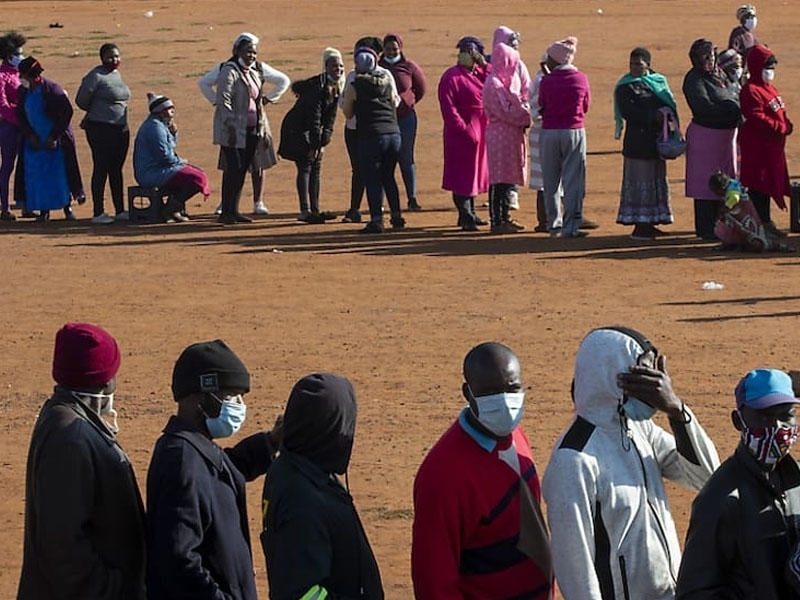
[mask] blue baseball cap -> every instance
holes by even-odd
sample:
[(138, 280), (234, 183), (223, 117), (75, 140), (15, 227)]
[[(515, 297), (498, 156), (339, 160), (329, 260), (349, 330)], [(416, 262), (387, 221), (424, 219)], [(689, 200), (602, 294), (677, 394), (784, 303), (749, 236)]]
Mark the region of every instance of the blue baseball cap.
[(776, 369), (754, 369), (747, 373), (736, 386), (735, 393), (737, 408), (744, 406), (757, 410), (765, 409), (776, 405), (800, 402), (795, 396), (790, 376), (784, 372)]

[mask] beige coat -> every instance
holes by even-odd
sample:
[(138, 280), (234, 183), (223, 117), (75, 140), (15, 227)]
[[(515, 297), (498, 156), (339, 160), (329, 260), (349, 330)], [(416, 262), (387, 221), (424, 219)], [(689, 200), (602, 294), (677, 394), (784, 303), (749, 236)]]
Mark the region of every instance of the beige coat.
[[(250, 99), (249, 87), (240, 68), (231, 60), (222, 65), (216, 84), (216, 98), (213, 128), (213, 144), (222, 146), (240, 148), (246, 148), (247, 116)], [(257, 111), (257, 119), (256, 132), (261, 139), (267, 135), (267, 128), (261, 101), (261, 88), (263, 81), (261, 76), (257, 69), (250, 69), (248, 75), (253, 77), (259, 88), (259, 95), (256, 99)]]

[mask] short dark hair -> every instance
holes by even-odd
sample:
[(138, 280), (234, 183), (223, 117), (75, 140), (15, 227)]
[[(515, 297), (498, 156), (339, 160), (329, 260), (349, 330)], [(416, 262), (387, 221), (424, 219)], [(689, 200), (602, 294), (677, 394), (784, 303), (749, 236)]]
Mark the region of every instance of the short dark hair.
[(16, 51), (16, 49), (26, 44), (27, 38), (21, 33), (14, 31), (10, 31), (0, 38), (0, 59), (4, 60), (10, 58)]
[(119, 50), (118, 46), (113, 43), (105, 43), (100, 46), (99, 55), (102, 61), (105, 53), (112, 50)]
[(354, 51), (361, 47), (367, 47), (373, 50), (378, 54), (382, 53), (383, 49), (383, 43), (381, 39), (375, 36), (365, 36), (357, 40), (354, 46)]
[(642, 47), (636, 47), (631, 51), (630, 56), (631, 61), (636, 58), (639, 58), (649, 65), (651, 64), (651, 53), (646, 48)]

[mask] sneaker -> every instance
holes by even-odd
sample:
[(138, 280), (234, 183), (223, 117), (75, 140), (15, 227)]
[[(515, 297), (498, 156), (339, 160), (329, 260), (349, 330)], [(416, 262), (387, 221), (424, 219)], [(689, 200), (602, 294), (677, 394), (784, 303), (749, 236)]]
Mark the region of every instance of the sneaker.
[(326, 220), (322, 213), (311, 213), (307, 215), (307, 216), (304, 222), (308, 224), (324, 224)]
[(461, 230), (467, 232), (472, 232), (479, 231), (479, 229), (477, 223), (471, 222), (472, 223), (467, 223), (461, 226)]
[(172, 222), (187, 222), (190, 220), (188, 216), (185, 215), (180, 212), (175, 212), (170, 215), (170, 219), (172, 219)]
[(309, 211), (302, 211), (298, 217), (297, 218), (298, 221), (303, 222), (308, 222), (311, 214)]
[(0, 212), (0, 220), (7, 221), (15, 221), (16, 219), (15, 215), (14, 215), (9, 211), (8, 210)]
[(75, 221), (77, 220), (75, 215), (71, 207), (67, 206), (63, 210), (65, 218), (68, 221)]
[(359, 223), (363, 220), (360, 213), (358, 210), (350, 209), (345, 213), (345, 215), (340, 222), (345, 223)]
[(520, 207), (519, 202), (519, 193), (515, 190), (511, 190), (509, 193), (509, 210), (519, 210)]
[(114, 218), (115, 221), (124, 222), (126, 222), (130, 220), (129, 213), (128, 211), (123, 211), (121, 212), (116, 214)]
[(513, 228), (518, 231), (523, 231), (525, 228), (525, 226), (518, 222), (512, 219), (506, 221), (506, 223)]
[[(256, 215), (268, 215), (269, 211), (265, 204), (261, 201), (254, 203), (253, 214)], [(220, 211), (221, 213), (221, 206)]]
[(480, 226), (484, 226), (490, 224), (487, 220), (477, 216), (476, 215), (474, 220), (476, 225)]
[(535, 226), (533, 231), (537, 233), (544, 233), (548, 232), (548, 227), (546, 223), (540, 223)]
[(384, 232), (382, 224), (375, 222), (369, 222), (364, 228), (360, 230), (360, 233), (367, 234), (379, 234)]
[(115, 218), (103, 212), (102, 214), (95, 216), (91, 219), (91, 224), (111, 224), (115, 222)]
[(418, 212), (423, 210), (421, 206), (416, 199), (417, 198), (412, 198), (408, 200), (407, 208), (408, 210), (414, 212)]
[(218, 216), (222, 215), (222, 205), (220, 204), (215, 208), (214, 213), (214, 214)]
[(395, 217), (391, 218), (391, 224), (393, 229), (401, 229), (405, 228), (405, 226), (406, 222), (404, 218), (400, 217)]
[(220, 215), (217, 221), (219, 223), (229, 225), (235, 224), (237, 222), (235, 216), (231, 215), (226, 215), (224, 216)]
[(328, 211), (321, 211), (319, 214), (321, 218), (325, 221), (331, 220), (335, 220), (336, 218), (336, 214), (332, 212)]
[(234, 221), (237, 223), (253, 223), (252, 219), (246, 216), (239, 213), (238, 213), (234, 215)]

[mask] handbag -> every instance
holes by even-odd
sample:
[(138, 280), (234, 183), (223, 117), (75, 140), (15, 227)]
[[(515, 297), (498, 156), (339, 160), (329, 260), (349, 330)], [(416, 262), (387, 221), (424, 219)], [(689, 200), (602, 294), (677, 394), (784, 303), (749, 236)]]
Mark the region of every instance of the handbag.
[(665, 106), (658, 109), (662, 116), (662, 131), (658, 139), (656, 144), (659, 155), (663, 160), (670, 160), (675, 159), (685, 153), (687, 144), (681, 133), (677, 116), (671, 108)]

